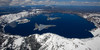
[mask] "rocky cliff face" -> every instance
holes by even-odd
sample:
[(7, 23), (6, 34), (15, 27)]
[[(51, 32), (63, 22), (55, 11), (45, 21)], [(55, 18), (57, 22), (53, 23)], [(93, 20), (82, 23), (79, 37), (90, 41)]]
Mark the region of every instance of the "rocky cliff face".
[(23, 37), (15, 35), (9, 35), (2, 33), (0, 33), (0, 50), (100, 50), (100, 45), (99, 44), (100, 40), (100, 36), (99, 35), (93, 38), (83, 39), (79, 39), (75, 38), (71, 39), (62, 37), (58, 35), (50, 33), (44, 33), (43, 35), (35, 34), (25, 37)]
[(35, 35), (32, 35), (28, 37), (23, 37), (15, 35), (7, 35), (3, 33), (0, 33), (0, 50), (38, 50), (41, 46), (37, 41), (35, 38)]

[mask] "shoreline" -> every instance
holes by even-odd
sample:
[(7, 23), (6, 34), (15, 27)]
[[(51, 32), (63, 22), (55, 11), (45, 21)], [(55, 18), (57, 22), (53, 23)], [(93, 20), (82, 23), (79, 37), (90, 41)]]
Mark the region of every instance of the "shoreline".
[[(99, 25), (100, 21), (100, 17), (99, 19), (100, 14), (97, 14), (93, 13), (95, 14), (91, 13), (87, 13), (85, 16), (83, 13), (82, 17), (87, 20), (93, 23), (97, 28), (95, 28), (89, 31), (90, 32), (94, 35), (94, 37), (99, 35), (100, 33), (100, 23)], [(88, 14), (88, 15), (87, 16), (87, 14)]]
[[(94, 35), (94, 38), (97, 35), (100, 34), (100, 32), (98, 30), (100, 30), (100, 29), (97, 23), (95, 23), (95, 21), (92, 21), (93, 18), (91, 18), (92, 16), (100, 16), (99, 14), (95, 13), (94, 14), (93, 13), (79, 13), (79, 12), (70, 12), (68, 13), (68, 12), (65, 12), (65, 13), (67, 13), (67, 14), (75, 14), (89, 21), (89, 22), (92, 22), (97, 28), (95, 28), (89, 31), (91, 33)], [(32, 11), (34, 12), (28, 12), (28, 13), (27, 12), (20, 12), (20, 13), (14, 14), (14, 15), (17, 15), (17, 14), (21, 15), (21, 17), (18, 17), (18, 18), (16, 17), (16, 18), (12, 18), (13, 19), (13, 21), (10, 21), (10, 20), (8, 21), (9, 24), (9, 21), (10, 21), (10, 24), (11, 22), (15, 21), (23, 17), (25, 17), (29, 15), (37, 15), (37, 14), (40, 14), (40, 13), (45, 12), (48, 13), (49, 12), (49, 13), (52, 13), (52, 11), (51, 12), (50, 11), (45, 11), (45, 10), (44, 11), (41, 11), (41, 9), (40, 10), (34, 9)], [(1, 30), (5, 33), (4, 29)], [(7, 16), (7, 15), (4, 15), (4, 17)], [(7, 25), (4, 25), (3, 28)], [(23, 15), (23, 14), (27, 14), (27, 15)], [(9, 17), (9, 14), (8, 14), (8, 17)], [(91, 20), (88, 20), (90, 18)], [(37, 11), (37, 13), (35, 13)], [(63, 14), (64, 12), (62, 12)], [(98, 32), (96, 32), (97, 30)], [(22, 13), (20, 14), (20, 13)], [(60, 12), (61, 13), (61, 12)], [(11, 15), (11, 14), (10, 14)], [(13, 15), (13, 14), (12, 14)], [(93, 15), (92, 15), (93, 14)], [(17, 19), (16, 19), (17, 18)], [(98, 33), (99, 32), (99, 33)]]

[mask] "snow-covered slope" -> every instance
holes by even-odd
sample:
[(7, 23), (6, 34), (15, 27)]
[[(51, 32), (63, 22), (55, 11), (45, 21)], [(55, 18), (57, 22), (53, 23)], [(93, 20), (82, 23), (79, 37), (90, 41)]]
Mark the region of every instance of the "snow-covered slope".
[(97, 28), (94, 29), (90, 31), (94, 36), (98, 36), (96, 35), (100, 34), (100, 13), (87, 13), (83, 14), (82, 13), (78, 14), (80, 15), (84, 18), (93, 23), (94, 23), (94, 24)]
[(100, 50), (100, 43), (99, 45), (100, 41), (100, 37), (99, 36), (97, 37), (86, 39), (71, 39), (65, 38), (55, 34), (49, 33), (48, 34), (44, 34), (39, 36), (36, 36), (38, 42), (42, 45), (39, 49), (40, 50)]
[[(34, 9), (30, 11), (25, 11), (14, 14), (9, 14), (0, 16), (0, 27), (3, 27), (2, 29), (0, 28), (0, 31), (5, 32), (4, 29), (4, 28), (6, 25), (7, 24), (13, 22), (17, 20), (25, 17), (29, 17), (29, 15), (37, 15), (41, 13), (43, 13), (42, 9)], [(33, 10), (34, 10), (34, 11), (33, 12)]]
[[(42, 13), (42, 10), (40, 9), (36, 10), (38, 9), (33, 9), (31, 12), (27, 11), (25, 11), (14, 14), (2, 15), (0, 18), (0, 24), (9, 23), (10, 23), (24, 17), (28, 17), (28, 15), (34, 15)], [(34, 11), (33, 12), (33, 10), (34, 10)], [(41, 10), (41, 11), (40, 12), (40, 10)]]
[(45, 33), (42, 35), (37, 34), (31, 35), (27, 37), (22, 37), (15, 35), (17, 36), (11, 35), (6, 35), (1, 33), (0, 36), (0, 41), (1, 39), (0, 44), (0, 50), (8, 50), (6, 49), (14, 50), (12, 49), (17, 50), (28, 50), (26, 49), (33, 50), (100, 50), (100, 43), (99, 45), (100, 41), (100, 36), (99, 35), (93, 38), (83, 39), (79, 39), (75, 38), (71, 39), (69, 38), (65, 38), (55, 34), (49, 33)]
[(38, 50), (39, 49), (41, 45), (36, 41), (35, 36), (35, 35), (30, 36), (32, 37), (23, 37), (15, 35), (9, 35), (2, 33), (0, 33), (0, 50), (29, 50), (27, 49), (32, 50)]
[(100, 28), (95, 28), (97, 29), (93, 29), (92, 31), (89, 31), (95, 36), (99, 35), (100, 33)]

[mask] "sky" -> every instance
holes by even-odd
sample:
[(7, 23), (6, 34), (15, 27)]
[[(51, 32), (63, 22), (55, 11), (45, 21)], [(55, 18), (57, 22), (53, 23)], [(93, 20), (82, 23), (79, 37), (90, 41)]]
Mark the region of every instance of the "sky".
[(0, 6), (12, 6), (25, 5), (72, 5), (85, 6), (100, 6), (100, 0), (0, 0)]

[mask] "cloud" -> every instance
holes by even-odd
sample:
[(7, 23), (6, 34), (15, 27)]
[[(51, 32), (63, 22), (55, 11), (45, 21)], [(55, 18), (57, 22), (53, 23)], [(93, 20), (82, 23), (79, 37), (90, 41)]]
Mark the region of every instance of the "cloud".
[(0, 6), (5, 6), (9, 5), (12, 0), (0, 0)]
[(85, 6), (100, 6), (100, 2), (86, 2), (88, 1), (84, 2), (80, 1), (82, 2), (78, 1), (74, 1), (76, 0), (70, 1), (63, 1), (49, 0), (0, 0), (0, 6), (6, 5), (9, 6), (7, 5), (11, 6), (24, 5), (72, 5)]
[(14, 6), (19, 5), (33, 5), (37, 3), (31, 0), (12, 0), (12, 3), (11, 1), (10, 6), (16, 5)]
[(17, 5), (50, 5), (55, 4), (55, 1), (47, 0), (38, 1), (30, 0), (12, 0), (12, 3), (11, 1), (10, 6)]
[(85, 6), (100, 6), (100, 2), (82, 2), (76, 1), (72, 1), (71, 0), (70, 5), (74, 5)]

